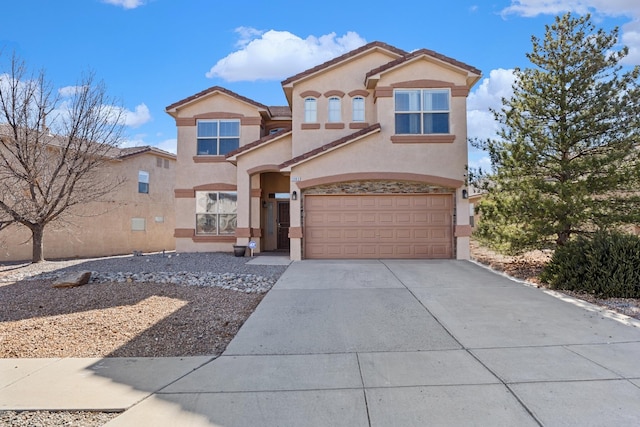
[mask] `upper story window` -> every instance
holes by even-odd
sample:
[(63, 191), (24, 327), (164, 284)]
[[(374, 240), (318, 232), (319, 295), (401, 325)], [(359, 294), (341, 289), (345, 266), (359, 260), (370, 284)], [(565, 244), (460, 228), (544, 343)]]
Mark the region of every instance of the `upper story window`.
[(317, 123), (317, 99), (310, 97), (304, 100), (304, 123)]
[(365, 122), (365, 101), (364, 97), (359, 96), (352, 98), (352, 122)]
[(224, 155), (238, 148), (240, 140), (240, 120), (199, 120), (197, 123), (197, 155)]
[(395, 103), (395, 134), (449, 134), (450, 97), (450, 93), (448, 89), (417, 89), (415, 90), (396, 90), (394, 95)]
[(148, 194), (149, 192), (149, 173), (145, 171), (139, 171), (138, 178), (138, 192)]
[(341, 99), (338, 97), (330, 97), (328, 100), (328, 122), (333, 123), (341, 122), (342, 120), (341, 115), (342, 117), (341, 110)]

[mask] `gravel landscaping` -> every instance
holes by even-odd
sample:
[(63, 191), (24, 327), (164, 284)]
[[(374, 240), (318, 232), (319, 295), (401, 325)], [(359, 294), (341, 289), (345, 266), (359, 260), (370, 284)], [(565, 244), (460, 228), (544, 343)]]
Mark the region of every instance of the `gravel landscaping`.
[[(20, 263), (0, 265), (0, 300), (3, 308), (0, 312), (0, 358), (95, 357), (157, 357), (211, 355), (221, 354), (241, 326), (287, 267), (281, 266), (247, 265), (248, 259), (225, 253), (195, 253), (183, 254), (167, 253), (138, 256), (120, 256), (80, 260), (48, 261), (36, 264)], [(0, 426), (52, 427), (57, 426), (100, 427), (119, 414), (79, 411), (0, 411)], [(87, 285), (70, 288), (52, 288), (55, 279), (76, 271), (92, 271), (91, 281)]]
[[(0, 299), (5, 307), (0, 314), (0, 358), (78, 357), (143, 357), (188, 356), (220, 354), (246, 319), (287, 267), (280, 266), (246, 265), (249, 259), (222, 253), (192, 253), (188, 254), (159, 254), (64, 261), (48, 261), (43, 263), (6, 265), (0, 267)], [(71, 271), (92, 271), (92, 281), (85, 286), (58, 289), (52, 287), (53, 281)]]

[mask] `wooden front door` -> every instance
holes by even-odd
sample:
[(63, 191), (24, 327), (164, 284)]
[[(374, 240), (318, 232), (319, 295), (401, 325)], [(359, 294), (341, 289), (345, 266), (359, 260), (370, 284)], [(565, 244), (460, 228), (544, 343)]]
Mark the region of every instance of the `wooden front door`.
[(290, 249), (289, 231), (290, 223), (290, 205), (289, 201), (277, 201), (277, 250), (286, 251)]

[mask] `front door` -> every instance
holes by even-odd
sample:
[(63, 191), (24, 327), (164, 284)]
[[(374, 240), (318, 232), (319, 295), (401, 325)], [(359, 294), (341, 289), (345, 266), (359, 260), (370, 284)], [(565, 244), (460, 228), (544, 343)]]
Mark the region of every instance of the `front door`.
[(289, 231), (290, 223), (290, 205), (289, 201), (277, 201), (277, 250), (286, 251), (290, 249)]

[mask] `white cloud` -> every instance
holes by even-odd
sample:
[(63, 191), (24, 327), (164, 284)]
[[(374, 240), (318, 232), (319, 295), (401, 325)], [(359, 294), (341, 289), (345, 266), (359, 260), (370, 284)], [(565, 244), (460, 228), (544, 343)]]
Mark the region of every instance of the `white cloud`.
[(176, 154), (177, 152), (177, 139), (173, 138), (174, 139), (168, 139), (155, 144), (155, 147)]
[(264, 32), (246, 27), (241, 27), (236, 30), (240, 37), (238, 44), (240, 49), (219, 60), (205, 75), (210, 78), (218, 77), (229, 82), (237, 81), (280, 80), (312, 67), (366, 44), (366, 41), (355, 32), (349, 32), (338, 38), (334, 32), (319, 37), (311, 36), (303, 39), (289, 32), (272, 30)]
[(597, 17), (628, 17), (632, 21), (622, 26), (621, 43), (629, 47), (630, 52), (623, 62), (628, 65), (635, 65), (640, 64), (640, 1), (636, 0), (512, 0), (510, 6), (502, 10), (503, 16), (514, 14), (529, 17), (534, 17), (540, 15), (555, 15), (567, 12), (582, 14), (590, 13)]
[(74, 96), (75, 95), (79, 93), (83, 90), (83, 86), (66, 86), (59, 89), (58, 90), (59, 95), (65, 98)]
[(142, 6), (147, 2), (144, 0), (103, 0), (104, 3), (122, 7), (125, 9), (134, 9), (140, 6)]
[(125, 125), (135, 128), (140, 126), (150, 121), (151, 119), (151, 115), (149, 110), (147, 106), (143, 103), (135, 107), (135, 111), (125, 110), (123, 111), (125, 118)]
[(498, 124), (490, 110), (500, 111), (502, 104), (502, 98), (508, 99), (512, 96), (513, 92), (512, 86), (515, 80), (515, 77), (512, 69), (495, 69), (490, 72), (488, 78), (483, 79), (479, 86), (468, 96), (467, 107), (468, 137), (482, 139), (495, 138), (498, 128)]

